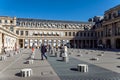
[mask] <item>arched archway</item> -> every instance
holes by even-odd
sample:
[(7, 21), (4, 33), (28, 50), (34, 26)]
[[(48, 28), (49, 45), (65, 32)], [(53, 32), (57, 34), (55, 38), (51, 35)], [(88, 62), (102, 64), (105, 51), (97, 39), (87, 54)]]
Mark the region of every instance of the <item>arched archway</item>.
[(111, 48), (111, 41), (112, 40), (108, 39), (106, 41), (106, 48)]
[(116, 41), (116, 48), (119, 49), (120, 49), (120, 38), (117, 38)]

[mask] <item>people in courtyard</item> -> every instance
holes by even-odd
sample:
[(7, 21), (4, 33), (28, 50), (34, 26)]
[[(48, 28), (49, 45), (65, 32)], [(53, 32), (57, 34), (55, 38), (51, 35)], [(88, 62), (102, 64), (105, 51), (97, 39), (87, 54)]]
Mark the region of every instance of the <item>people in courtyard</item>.
[(47, 49), (47, 45), (46, 47), (43, 43), (41, 46), (41, 60), (43, 60), (45, 56), (46, 60), (47, 58), (47, 54), (46, 56)]

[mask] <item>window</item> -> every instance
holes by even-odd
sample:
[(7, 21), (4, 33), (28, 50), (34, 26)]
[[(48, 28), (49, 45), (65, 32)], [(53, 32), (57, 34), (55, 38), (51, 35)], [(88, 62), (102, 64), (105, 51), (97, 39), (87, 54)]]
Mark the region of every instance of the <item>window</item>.
[(14, 32), (12, 31), (14, 31), (14, 27), (12, 25), (10, 28), (10, 31)]
[(120, 27), (118, 27), (118, 35), (120, 35)]
[(16, 34), (20, 35), (19, 34), (19, 31), (17, 29)]
[(120, 16), (120, 10), (118, 10), (118, 16)]
[(91, 37), (93, 37), (93, 32), (91, 32)]
[(28, 36), (28, 31), (25, 31), (25, 35)]
[(71, 32), (69, 32), (69, 36), (71, 36)]
[(10, 23), (12, 24), (13, 22), (11, 19)]
[(80, 34), (81, 38), (82, 36), (82, 31)]
[(66, 23), (65, 28), (67, 28), (67, 24)]
[(65, 32), (65, 36), (67, 36), (67, 32)]
[(89, 36), (89, 31), (88, 33), (88, 38)]
[(108, 14), (108, 19), (111, 19), (111, 14)]
[(103, 31), (101, 31), (101, 37), (103, 37)]
[(1, 23), (2, 23), (1, 19), (0, 22)]
[(108, 29), (108, 36), (111, 36), (111, 29)]
[(79, 36), (79, 32), (78, 31), (76, 35)]
[(7, 23), (7, 20), (5, 20), (5, 23)]
[(98, 37), (100, 37), (100, 33), (98, 31)]
[(86, 37), (86, 32), (84, 32), (84, 37)]
[(21, 35), (23, 35), (23, 31), (21, 31)]
[(75, 36), (75, 32), (73, 32), (73, 36)]
[[(95, 36), (96, 38), (97, 34), (95, 31)], [(93, 33), (91, 33), (91, 36), (93, 36)]]

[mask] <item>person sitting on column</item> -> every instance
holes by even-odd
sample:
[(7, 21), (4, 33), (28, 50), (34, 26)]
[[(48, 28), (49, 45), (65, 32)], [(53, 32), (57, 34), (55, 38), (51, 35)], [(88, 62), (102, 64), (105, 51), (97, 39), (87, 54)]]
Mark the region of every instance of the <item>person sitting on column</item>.
[(41, 46), (41, 59), (42, 61), (44, 56), (47, 60), (47, 58), (46, 54), (47, 50), (46, 47), (43, 43)]
[(68, 57), (67, 50), (67, 45), (65, 43), (64, 48), (63, 58), (64, 57)]

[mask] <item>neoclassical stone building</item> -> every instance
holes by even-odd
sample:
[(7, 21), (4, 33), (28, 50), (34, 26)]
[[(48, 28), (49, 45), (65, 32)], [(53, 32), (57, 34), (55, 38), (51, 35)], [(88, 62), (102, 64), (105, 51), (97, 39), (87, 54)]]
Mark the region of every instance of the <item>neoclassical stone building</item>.
[(105, 11), (104, 15), (104, 19), (100, 21), (97, 22), (95, 26), (95, 31), (97, 32), (98, 44), (103, 44), (105, 47), (106, 48), (120, 49), (120, 5), (118, 5), (114, 7), (106, 11)]
[(36, 48), (40, 47), (41, 43), (48, 44), (49, 44), (55, 47), (56, 45), (59, 46), (62, 44), (66, 44), (69, 46), (67, 47), (76, 48), (97, 48), (98, 45), (104, 45), (105, 49), (106, 48), (120, 49), (120, 5), (118, 5), (106, 11), (103, 17), (96, 16), (93, 18), (89, 19), (89, 22), (70, 21), (54, 20), (33, 19), (27, 18), (20, 18), (4, 16), (0, 16), (0, 53), (2, 47), (6, 47), (6, 50), (13, 50), (17, 47), (24, 48), (31, 48), (32, 44), (35, 43)]
[[(82, 22), (66, 21), (49, 20), (32, 19), (22, 18), (17, 18), (16, 21), (16, 25), (15, 30), (16, 28), (16, 34), (17, 34), (19, 39), (19, 43), (20, 47), (30, 48), (34, 42), (37, 48), (38, 47), (42, 44), (41, 43), (53, 45), (55, 47), (56, 45), (59, 46), (62, 44), (68, 44), (70, 46), (71, 44), (71, 47), (80, 48), (84, 47), (84, 46), (80, 44), (83, 43), (84, 40), (86, 43), (85, 45), (87, 45), (87, 39), (89, 43), (89, 47), (90, 45), (90, 40), (93, 40), (93, 38), (87, 37), (87, 35), (91, 33), (92, 34), (94, 33), (91, 30), (91, 29), (93, 25), (93, 23), (89, 22)], [(85, 34), (86, 36), (84, 36), (84, 32)]]

